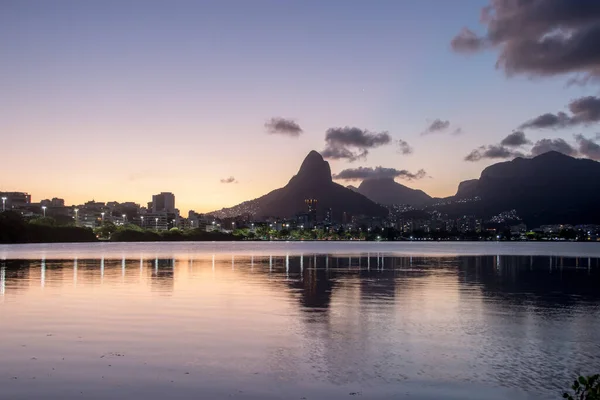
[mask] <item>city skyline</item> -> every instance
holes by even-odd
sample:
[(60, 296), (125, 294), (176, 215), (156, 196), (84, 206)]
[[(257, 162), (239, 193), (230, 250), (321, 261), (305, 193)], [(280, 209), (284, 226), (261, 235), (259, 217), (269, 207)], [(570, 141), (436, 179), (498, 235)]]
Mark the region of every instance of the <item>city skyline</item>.
[[(599, 155), (595, 125), (599, 118), (594, 112), (578, 113), (597, 106), (596, 65), (584, 58), (551, 70), (516, 62), (501, 42), (486, 34), (491, 28), (480, 22), (480, 11), (491, 3), (484, 0), (458, 4), (434, 0), (419, 2), (380, 1), (375, 5), (358, 2), (289, 2), (284, 5), (269, 1), (202, 3), (182, 1), (177, 8), (162, 2), (4, 2), (0, 7), (0, 34), (11, 39), (0, 44), (7, 61), (0, 82), (9, 94), (0, 100), (5, 166), (9, 172), (0, 179), (0, 191), (28, 191), (37, 200), (59, 196), (76, 205), (89, 200), (89, 192), (102, 201), (135, 201), (143, 204), (149, 194), (165, 191), (177, 193), (180, 210), (212, 211), (252, 199), (286, 184), (305, 155), (313, 149), (341, 159), (329, 158), (333, 173), (380, 166), (416, 174), (423, 169), (422, 178), (399, 182), (441, 198), (454, 194), (460, 181), (476, 178), (486, 165), (552, 148), (591, 159)], [(543, 126), (536, 116), (557, 117), (559, 124)], [(506, 55), (513, 64), (495, 64)], [(570, 28), (577, 32), (577, 17)], [(486, 48), (488, 52), (464, 55)], [(584, 0), (572, 4), (594, 5)], [(540, 24), (542, 32), (553, 26)]]

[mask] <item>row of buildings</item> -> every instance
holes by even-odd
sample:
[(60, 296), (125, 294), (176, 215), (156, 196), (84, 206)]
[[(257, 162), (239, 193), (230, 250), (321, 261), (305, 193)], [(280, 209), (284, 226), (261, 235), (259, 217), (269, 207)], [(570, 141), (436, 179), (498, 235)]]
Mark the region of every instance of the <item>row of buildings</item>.
[(94, 228), (99, 226), (106, 222), (110, 222), (120, 226), (129, 223), (136, 224), (145, 228), (153, 228), (159, 230), (165, 230), (175, 227), (180, 227), (186, 221), (181, 218), (179, 210), (175, 206), (175, 195), (166, 191), (152, 196), (152, 200), (144, 206), (134, 202), (100, 202), (92, 200), (80, 205), (65, 205), (64, 199), (59, 198), (45, 199), (37, 203), (32, 203), (30, 194), (21, 192), (0, 192), (0, 198), (2, 202), (2, 211), (10, 210), (18, 212), (24, 217), (28, 218), (37, 217), (51, 217), (60, 222), (72, 221), (78, 226)]
[[(73, 222), (78, 226), (95, 228), (109, 222), (117, 225), (134, 224), (144, 228), (162, 231), (174, 228), (190, 228), (208, 231), (232, 231), (238, 228), (246, 228), (253, 231), (260, 227), (265, 227), (275, 231), (301, 229), (346, 230), (344, 231), (360, 230), (371, 231), (376, 229), (393, 228), (402, 233), (430, 233), (443, 232), (478, 233), (500, 229), (504, 230), (509, 229), (513, 235), (525, 234), (527, 227), (520, 219), (515, 210), (507, 211), (485, 220), (470, 214), (453, 219), (436, 211), (416, 210), (409, 206), (392, 206), (388, 218), (374, 218), (343, 213), (340, 221), (333, 221), (333, 209), (318, 210), (318, 200), (309, 198), (305, 200), (305, 210), (290, 218), (285, 219), (274, 217), (257, 219), (249, 213), (232, 218), (217, 218), (212, 215), (190, 211), (187, 218), (182, 217), (176, 206), (175, 195), (167, 191), (152, 196), (152, 200), (144, 206), (134, 202), (100, 202), (92, 200), (83, 204), (67, 206), (62, 198), (43, 199), (38, 203), (31, 203), (31, 194), (19, 192), (0, 192), (2, 203), (2, 210), (15, 210), (26, 218), (43, 217), (52, 217), (59, 222)], [(540, 229), (546, 233), (569, 229), (581, 230), (581, 228), (562, 225), (555, 226), (544, 226)], [(585, 230), (591, 233), (599, 231), (597, 226), (584, 226)]]

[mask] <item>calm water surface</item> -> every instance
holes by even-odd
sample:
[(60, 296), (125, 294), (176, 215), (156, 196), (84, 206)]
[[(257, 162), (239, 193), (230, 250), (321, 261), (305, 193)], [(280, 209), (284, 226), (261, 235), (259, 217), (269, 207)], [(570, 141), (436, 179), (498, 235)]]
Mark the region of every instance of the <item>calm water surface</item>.
[(576, 373), (600, 373), (600, 245), (569, 243), (538, 244), (468, 243), (304, 243), (170, 243), (162, 244), (96, 244), (0, 246), (0, 399), (230, 399), (346, 399), (358, 396), (368, 399), (557, 399)]

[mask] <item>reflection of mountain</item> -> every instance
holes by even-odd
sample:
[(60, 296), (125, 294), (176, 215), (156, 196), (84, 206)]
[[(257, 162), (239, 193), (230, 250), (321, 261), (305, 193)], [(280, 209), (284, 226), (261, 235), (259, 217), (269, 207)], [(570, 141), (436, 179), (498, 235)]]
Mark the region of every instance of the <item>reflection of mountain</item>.
[(303, 311), (326, 311), (330, 305), (331, 297), (335, 284), (330, 278), (330, 273), (324, 269), (316, 269), (308, 267), (303, 269), (301, 273), (301, 278), (290, 283), (290, 287), (299, 291), (301, 305)]
[(480, 285), (486, 296), (501, 298), (503, 306), (508, 307), (513, 304), (531, 303), (546, 307), (566, 307), (582, 300), (589, 301), (600, 301), (600, 280), (599, 259), (556, 257), (541, 256), (531, 257), (505, 256), (493, 257), (459, 257), (460, 261), (459, 269), (464, 276), (466, 283)]

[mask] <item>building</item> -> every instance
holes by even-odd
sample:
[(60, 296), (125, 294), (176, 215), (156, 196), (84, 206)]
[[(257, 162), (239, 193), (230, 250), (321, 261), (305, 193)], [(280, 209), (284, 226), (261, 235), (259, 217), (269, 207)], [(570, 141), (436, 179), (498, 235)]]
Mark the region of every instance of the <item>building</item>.
[(23, 192), (0, 192), (0, 197), (2, 201), (2, 211), (9, 210), (22, 207), (27, 206), (31, 204), (31, 195), (27, 193)]
[(155, 213), (164, 212), (171, 213), (175, 213), (175, 198), (174, 194), (167, 192), (162, 192), (159, 194), (153, 195), (152, 204), (152, 212)]
[(332, 212), (332, 208), (327, 208), (326, 211), (324, 221), (326, 225), (331, 225), (333, 222)]

